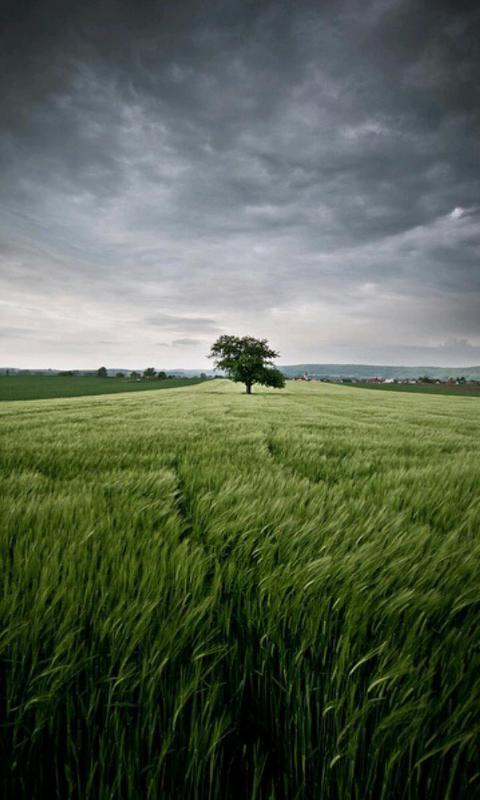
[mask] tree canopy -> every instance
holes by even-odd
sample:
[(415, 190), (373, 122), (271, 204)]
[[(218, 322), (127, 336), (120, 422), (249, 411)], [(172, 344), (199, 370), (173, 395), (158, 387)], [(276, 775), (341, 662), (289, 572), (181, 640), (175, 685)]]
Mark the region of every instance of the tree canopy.
[(156, 371), (154, 367), (147, 367), (143, 372), (143, 377), (147, 379), (151, 379), (155, 378), (156, 374)]
[(272, 364), (272, 360), (280, 354), (271, 348), (266, 339), (258, 339), (249, 336), (241, 337), (222, 335), (212, 345), (209, 357), (213, 359), (215, 367), (224, 371), (232, 381), (245, 383), (247, 395), (252, 393), (252, 387), (255, 383), (276, 388), (283, 388), (285, 384), (285, 379), (282, 373)]

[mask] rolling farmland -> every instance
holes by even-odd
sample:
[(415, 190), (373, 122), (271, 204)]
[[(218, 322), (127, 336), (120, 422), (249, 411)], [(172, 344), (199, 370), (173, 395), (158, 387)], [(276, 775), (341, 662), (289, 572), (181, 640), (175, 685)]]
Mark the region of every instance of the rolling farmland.
[(103, 378), (95, 376), (67, 376), (23, 375), (7, 376), (1, 375), (0, 380), (0, 401), (27, 400), (109, 394), (167, 389), (197, 384), (201, 382), (201, 378), (170, 378), (166, 380), (139, 381), (129, 378)]
[(444, 395), (449, 396), (480, 397), (480, 384), (430, 384), (426, 383), (412, 384), (391, 384), (381, 383), (377, 384), (371, 383), (357, 383), (351, 384), (353, 388), (371, 389), (379, 391), (401, 392)]
[(167, 391), (0, 404), (1, 626), (0, 652), (2, 715), (0, 734), (3, 797), (214, 800), (233, 797), (257, 800), (392, 800), (480, 798), (478, 754), (480, 739), (480, 454), (480, 399), (375, 392), (326, 384), (288, 383), (285, 392), (258, 389), (247, 399), (239, 385), (219, 380)]

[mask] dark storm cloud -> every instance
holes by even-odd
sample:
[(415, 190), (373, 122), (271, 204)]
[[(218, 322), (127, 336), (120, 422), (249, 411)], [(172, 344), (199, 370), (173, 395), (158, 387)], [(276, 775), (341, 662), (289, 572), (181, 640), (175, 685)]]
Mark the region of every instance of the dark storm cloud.
[[(342, 2), (17, 3), (1, 13), (0, 61), (2, 182), (0, 188), (0, 293), (8, 327), (28, 326), (54, 336), (80, 308), (82, 319), (69, 327), (64, 353), (98, 344), (117, 332), (118, 349), (111, 354), (154, 352), (155, 329), (165, 329), (194, 354), (194, 342), (226, 329), (270, 335), (293, 360), (307, 348), (317, 349), (316, 359), (349, 341), (373, 347), (381, 329), (386, 348), (431, 347), (458, 359), (474, 354), (461, 341), (480, 344), (479, 197), (479, 12), (472, 3), (419, 4), (405, 0), (346, 0)], [(457, 343), (446, 353), (440, 346), (448, 339)]]

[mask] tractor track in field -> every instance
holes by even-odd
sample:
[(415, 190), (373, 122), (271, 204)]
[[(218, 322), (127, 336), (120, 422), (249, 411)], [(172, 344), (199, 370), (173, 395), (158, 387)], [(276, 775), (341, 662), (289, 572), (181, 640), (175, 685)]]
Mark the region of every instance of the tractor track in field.
[(182, 477), (178, 459), (171, 467), (173, 473), (175, 477), (176, 488), (174, 496), (174, 505), (176, 513), (180, 521), (180, 539), (183, 540), (191, 538), (194, 526), (190, 505), (187, 499), (185, 483)]
[(265, 439), (265, 447), (268, 458), (289, 477), (301, 481), (306, 481), (310, 486), (315, 487), (324, 482), (322, 479), (316, 480), (302, 473), (292, 465), (287, 463), (279, 454), (276, 450), (277, 449), (268, 435)]

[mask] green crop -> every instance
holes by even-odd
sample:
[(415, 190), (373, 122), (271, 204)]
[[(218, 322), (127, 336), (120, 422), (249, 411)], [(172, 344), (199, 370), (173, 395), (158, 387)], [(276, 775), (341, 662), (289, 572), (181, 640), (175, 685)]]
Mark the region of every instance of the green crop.
[(103, 378), (95, 376), (33, 375), (16, 375), (12, 376), (0, 375), (0, 401), (26, 400), (110, 394), (174, 388), (196, 384), (201, 382), (201, 378), (169, 378), (165, 380), (137, 380), (128, 377), (120, 378)]
[(82, 800), (229, 800), (437, 800), (480, 797), (480, 537), (480, 403), (477, 399), (372, 392), (322, 384), (288, 383), (285, 392), (257, 389), (250, 398), (229, 381), (210, 381), (194, 387), (127, 395), (3, 403), (0, 408), (1, 695), (0, 764), (3, 796), (15, 798), (78, 798)]

